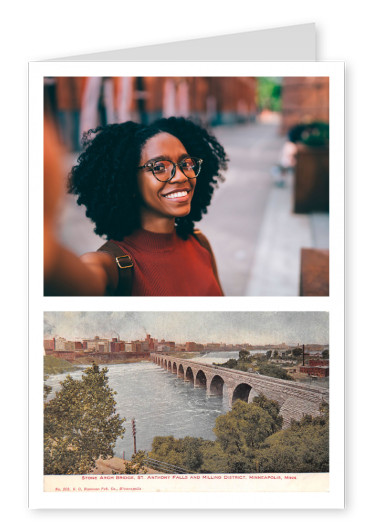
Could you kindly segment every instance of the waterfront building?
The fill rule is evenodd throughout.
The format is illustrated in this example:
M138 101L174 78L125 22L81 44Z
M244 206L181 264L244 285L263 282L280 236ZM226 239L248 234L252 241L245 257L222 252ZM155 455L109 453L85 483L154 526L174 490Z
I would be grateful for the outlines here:
M55 338L55 346L54 350L58 351L62 351L66 350L66 346L65 348L66 343L66 339L62 337L59 337Z
M310 376L316 376L321 378L329 376L329 360L316 358L312 358L308 360L308 365L304 365L300 367L300 372L307 374Z
M52 339L45 339L44 342L44 349L46 352L55 350L55 342L54 338Z

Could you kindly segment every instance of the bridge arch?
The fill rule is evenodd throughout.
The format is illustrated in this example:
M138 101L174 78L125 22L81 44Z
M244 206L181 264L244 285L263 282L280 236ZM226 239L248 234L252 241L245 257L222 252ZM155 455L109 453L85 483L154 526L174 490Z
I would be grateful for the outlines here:
M211 395L222 396L223 396L224 392L224 387L225 383L222 377L218 375L216 375L211 379L209 390Z
M185 381L188 381L192 383L193 385L194 381L194 377L193 372L191 367L187 367L185 375Z
M176 362L173 362L172 367L172 372L173 374L177 374L177 366Z
M252 389L252 388L249 384L245 383L240 384L235 387L232 398L232 404L237 400L241 400L247 402L248 402L249 396Z
M180 364L178 368L178 372L177 374L179 378L184 378L184 369L182 364Z
M197 372L195 380L195 386L197 387L201 387L206 389L207 383L207 379L205 373L201 369Z
M173 371L172 370L172 366L171 361L168 361L167 367L169 372Z

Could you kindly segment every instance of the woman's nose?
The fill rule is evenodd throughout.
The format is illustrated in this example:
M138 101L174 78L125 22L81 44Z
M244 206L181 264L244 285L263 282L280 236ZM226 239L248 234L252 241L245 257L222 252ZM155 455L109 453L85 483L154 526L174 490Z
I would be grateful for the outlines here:
M181 169L177 164L172 172L172 176L169 182L180 182L187 181L188 179Z

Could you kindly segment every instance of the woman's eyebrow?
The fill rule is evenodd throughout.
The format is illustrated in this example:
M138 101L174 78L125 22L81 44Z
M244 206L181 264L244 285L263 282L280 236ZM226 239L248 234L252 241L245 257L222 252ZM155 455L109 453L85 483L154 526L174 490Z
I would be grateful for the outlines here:
M174 162L172 157L168 155L159 155L161 156L154 157L146 162L145 164L149 164L150 163L159 161L164 160L168 160ZM189 153L180 154L177 160L179 162L183 159L187 157L189 157Z

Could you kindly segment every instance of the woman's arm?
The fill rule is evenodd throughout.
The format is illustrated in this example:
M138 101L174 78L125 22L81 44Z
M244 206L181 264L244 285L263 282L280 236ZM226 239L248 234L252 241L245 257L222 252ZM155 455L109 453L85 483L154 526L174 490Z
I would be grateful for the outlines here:
M115 264L111 256L107 253L97 252L87 253L79 257L64 247L55 239L53 234L49 235L45 229L45 295L54 296L98 296L114 292L118 283L118 272Z
M64 295L75 296L105 295L114 292L118 284L119 277L116 265L109 254L101 252L88 253L79 257L62 245L58 240L56 227L60 201L63 196L64 190L63 156L64 150L60 143L53 123L45 119L44 128L44 295Z

